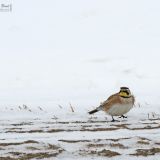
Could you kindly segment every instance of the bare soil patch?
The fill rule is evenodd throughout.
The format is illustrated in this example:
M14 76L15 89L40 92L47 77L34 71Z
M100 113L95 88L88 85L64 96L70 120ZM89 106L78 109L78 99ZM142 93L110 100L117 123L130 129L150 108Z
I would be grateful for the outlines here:
M136 156L145 156L146 157L151 155L155 155L156 153L160 153L160 148L153 148L149 149L138 149L135 151L137 152L129 155Z

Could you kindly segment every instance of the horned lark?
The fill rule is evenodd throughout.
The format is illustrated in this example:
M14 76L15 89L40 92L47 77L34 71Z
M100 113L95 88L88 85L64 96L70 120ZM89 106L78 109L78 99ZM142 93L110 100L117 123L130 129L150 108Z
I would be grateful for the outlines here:
M121 119L121 117L126 118L128 118L123 115L128 112L129 112L132 107L133 107L135 100L134 96L131 93L129 89L130 88L125 87L121 87L119 92L110 96L107 100L102 103L101 104L100 106L93 110L88 113L91 114L92 114L96 112L101 111L101 110L106 112L108 114L112 116L112 121L113 123L115 120L113 117L114 116L120 116Z

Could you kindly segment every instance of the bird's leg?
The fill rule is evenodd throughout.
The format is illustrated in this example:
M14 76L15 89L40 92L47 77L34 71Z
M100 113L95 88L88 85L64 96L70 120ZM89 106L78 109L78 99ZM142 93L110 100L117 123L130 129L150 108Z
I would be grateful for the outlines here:
M110 122L121 122L119 120L115 120L112 115L112 121Z
M123 115L118 118L123 118L123 119L128 117Z
M112 115L112 121L110 122L115 122L115 120Z

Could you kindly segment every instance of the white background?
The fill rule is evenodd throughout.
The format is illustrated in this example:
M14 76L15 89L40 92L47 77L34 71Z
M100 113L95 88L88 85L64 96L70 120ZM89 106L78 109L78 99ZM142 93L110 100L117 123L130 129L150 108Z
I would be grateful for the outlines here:
M133 1L123 0L75 0L33 0L14 0L12 1L0 1L2 3L11 3L13 8L13 12L0 12L0 104L1 106L22 104L50 106L54 108L57 104L68 105L70 102L79 107L88 107L97 105L111 94L118 91L120 86L129 86L135 95L138 102L144 102L152 104L159 104L160 73L159 69L160 61L160 4L158 0L151 1L147 0L137 0Z

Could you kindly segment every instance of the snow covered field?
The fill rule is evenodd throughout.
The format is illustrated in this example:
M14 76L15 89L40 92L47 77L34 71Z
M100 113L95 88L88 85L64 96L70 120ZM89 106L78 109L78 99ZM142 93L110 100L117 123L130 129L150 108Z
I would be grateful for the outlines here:
M143 107L135 107L128 115L128 120L121 119L120 122L110 122L111 118L106 116L104 113L99 113L93 116L90 116L86 113L76 111L72 112L68 107L68 111L63 108L59 108L60 112L48 112L44 110L38 111L30 111L26 109L21 109L21 111L15 111L1 112L2 116L0 122L0 147L1 159L5 159L5 156L7 160L14 159L61 159L100 159L104 159L108 158L116 160L123 159L158 160L160 151L159 144L160 146L160 138L159 134L160 126L160 115L150 113L148 116ZM146 107L148 110L150 107Z
M12 4L14 10L10 13L4 12L0 12L0 18L1 22L0 29L0 159L6 160L51 159L63 160L82 159L96 159L131 160L135 159L144 160L159 160L160 152L160 91L160 62L160 29L160 2L157 0L153 1L145 0L138 1L116 0L111 1L101 0L76 0L62 1L40 0L4 1L0 0L0 4L4 3ZM87 112L97 106L112 94L119 91L120 86L128 86L136 97L135 107L127 114L128 119L120 119L120 122L110 122L112 118L102 112L90 116Z

